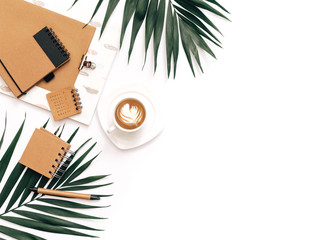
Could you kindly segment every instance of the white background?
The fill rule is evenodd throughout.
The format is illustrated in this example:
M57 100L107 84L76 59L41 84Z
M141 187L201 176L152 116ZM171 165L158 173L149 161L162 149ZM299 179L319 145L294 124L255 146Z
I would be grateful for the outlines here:
M152 65L153 57L149 54L147 66L141 71L143 56L143 31L139 35L129 66L127 62L127 42L118 54L109 76L103 96L116 87L135 80L146 82L158 89L167 113L167 121L164 132L153 141L140 148L128 151L119 151L105 136L95 115L90 127L81 126L79 143L91 136L100 143L96 149L103 152L87 173L113 174L108 180L114 181L113 186L102 189L103 193L114 193L113 198L102 201L102 205L112 204L110 208L96 214L110 218L103 221L90 221L88 225L106 228L105 232L99 233L102 239L121 240L137 239L144 240L180 239L193 240L200 239L209 240L310 239L315 240L324 238L323 150L324 138L323 89L324 23L323 4L320 0L301 1L297 0L273 1L248 0L244 1L229 0L220 2L231 12L231 23L216 18L212 18L225 35L221 39L224 49L214 49L218 57L217 61L204 54L202 58L205 73L193 77L184 55L181 50L176 80L167 80L165 71L164 42L160 52L158 69L153 77ZM23 136L15 155L18 160L34 128L43 124L50 115L45 111L1 95L0 122L8 110L9 125L6 146L27 112L27 121ZM66 136L72 132L77 124L68 120L61 123L50 122L49 127L53 130L61 124L66 123ZM42 235L49 239L58 239L53 235ZM121 12L116 12L115 17L122 17ZM131 38L129 31L124 39Z

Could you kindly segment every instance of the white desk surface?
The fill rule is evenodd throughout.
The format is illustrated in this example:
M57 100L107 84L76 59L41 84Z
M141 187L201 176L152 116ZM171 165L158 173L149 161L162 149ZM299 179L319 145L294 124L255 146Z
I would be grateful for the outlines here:
M81 126L77 143L91 136L98 142L97 151L103 150L101 155L87 173L110 174L114 185L102 189L102 193L114 193L113 197L101 203L113 205L103 211L93 213L110 218L103 221L88 222L105 229L100 235L102 239L121 240L137 239L142 240L198 240L232 240L245 239L252 240L323 239L324 209L323 201L324 165L323 157L324 133L323 93L324 81L323 63L324 59L323 1L314 0L308 1L263 1L251 0L243 1L229 0L220 2L231 12L231 23L215 19L225 37L221 39L224 49L216 49L217 62L203 53L202 60L205 72L193 78L182 50L180 54L177 78L166 80L164 47L160 52L157 72L153 75L151 50L145 69L141 71L143 56L143 31L139 35L129 66L127 62L127 42L118 54L108 78L103 96L119 85L138 80L151 84L158 89L167 110L167 122L164 132L153 141L140 148L128 151L118 150L105 136L100 126L96 114L90 127ZM8 141L12 136L27 112L27 120L22 139L14 156L18 157L33 130L43 124L50 115L45 111L0 94L0 129L2 129L4 114L8 111ZM71 133L77 125L74 121L66 120L66 134ZM60 124L51 121L48 128L55 130ZM46 238L55 240L54 235L46 234ZM131 38L129 30L125 39Z

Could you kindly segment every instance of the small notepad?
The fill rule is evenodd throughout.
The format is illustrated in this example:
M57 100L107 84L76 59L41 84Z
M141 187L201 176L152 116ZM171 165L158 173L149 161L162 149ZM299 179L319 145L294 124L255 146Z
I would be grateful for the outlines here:
M59 177L64 173L64 169L66 169L67 165L71 159L66 155L71 153L70 149L71 145L61 139L43 128L39 129L35 129L35 130L19 162L19 163L39 173L48 178Z
M74 88L74 86L70 87L69 87L54 91L46 95L53 117L55 121L61 120L74 115L78 114L82 112L82 104L80 100L80 97L78 93L78 90Z

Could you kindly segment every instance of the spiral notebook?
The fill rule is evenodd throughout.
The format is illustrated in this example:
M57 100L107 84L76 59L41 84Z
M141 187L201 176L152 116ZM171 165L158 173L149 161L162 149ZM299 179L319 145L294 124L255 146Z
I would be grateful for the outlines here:
M0 69L0 74L10 89L16 97L20 97L22 95L42 79L55 70L70 60L70 55L51 28L45 27L33 36L26 37L23 41L13 41L5 47L0 49L0 64L3 66Z
M35 129L35 130L19 162L19 163L39 173L48 178L58 177L59 178L63 175L67 167L71 160L69 156L74 154L70 149L71 145L53 134L42 127L41 129Z
M74 115L81 113L82 109L82 104L80 96L77 89L73 86L54 91L46 95L53 117L55 121L61 120Z

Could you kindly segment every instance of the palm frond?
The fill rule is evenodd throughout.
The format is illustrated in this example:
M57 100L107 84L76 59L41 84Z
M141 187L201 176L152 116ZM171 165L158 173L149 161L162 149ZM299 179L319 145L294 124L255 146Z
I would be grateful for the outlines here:
M67 141L67 143L71 143L74 138L79 130L79 126L73 133Z
M94 216L80 213L81 212L72 211L67 209L49 206L47 206L36 204L31 204L29 203L25 205L26 207L30 208L47 213L48 213L59 216L75 218L92 219L104 219L106 218L98 217Z
M72 235L86 237L96 237L91 235L90 235L80 232L68 229L63 227L57 226L43 222L24 218L8 216L0 216L0 219L25 227L42 231L55 233Z
M17 144L20 137L25 123L26 117L25 115L25 118L15 136L7 150L3 156L0 161L0 182L1 182L3 178L9 164Z
M46 128L49 122L50 118L48 118L48 119L43 126L43 128Z
M214 0L127 0L125 1L120 38L120 47L122 47L126 30L132 18L132 26L130 43L128 53L128 62L133 51L136 38L145 20L145 37L144 48L145 54L143 68L146 62L148 47L151 41L153 41L154 64L154 73L156 70L158 53L160 49L160 44L163 31L165 31L166 51L166 63L168 77L170 76L173 59L173 77L176 78L176 71L179 52L179 44L180 40L188 62L194 76L195 76L194 63L195 61L202 72L204 72L200 61L199 52L204 51L216 58L211 48L207 43L206 40L217 47L221 47L221 44L213 31L220 35L223 35L213 22L207 17L206 13L210 13L226 21L230 21L226 15L230 13L220 3ZM108 6L101 30L101 36L106 27L108 21L120 0L109 0ZM91 21L98 11L103 1L99 0L90 20ZM75 0L72 6L78 1L79 0Z
M58 137L61 138L62 135L65 127L65 123L62 128L60 133L59 133Z
M46 199L40 199L36 200L38 201L61 207L68 208L85 209L103 208L108 207L106 206L100 206L88 205L74 202L66 200L54 199L48 198L44 198Z
M114 183L105 183L107 184L93 185L89 185L83 186L85 185L79 186L74 186L70 187L58 188L58 189L66 191L75 191L86 190L99 188L113 184Z
M0 150L1 148L4 140L5 132L6 134L7 120L7 114L6 112L5 120L5 124L4 128L0 142ZM1 166L1 162L0 164Z
M61 127L60 125L54 133L54 135L58 135L57 134L59 131Z
M119 2L119 0L110 0L106 11L105 18L104 18L101 31L100 36L102 36L103 32L106 27L107 23Z
M79 224L59 218L56 217L34 212L22 210L13 210L12 212L24 217L28 218L44 223L52 225L57 226L72 228L89 230L96 231L102 231L102 230L94 228Z
M157 64L157 60L158 52L161 40L165 17L165 7L166 3L164 2L167 0L160 0L157 12L156 21L154 28L153 49L154 47L154 73L156 70Z
M107 177L108 176L110 175L97 175L99 176L94 176L81 179L74 181L69 183L69 186L82 185L91 183ZM64 184L63 185L64 187Z
M0 219L3 220L0 225L0 233L19 240L30 240L32 239L43 240L44 238L7 226L2 222L9 222L16 225L41 231L84 237L96 237L93 233L103 230L80 224L63 219L63 217L70 217L82 219L88 219L99 220L104 218L82 213L82 209L104 208L108 206L87 205L68 200L53 198L47 198L43 195L35 194L31 194L29 188L37 185L37 187L45 187L53 189L58 189L62 186L70 191L76 191L99 188L113 183L89 185L103 179L109 175L88 176L79 179L98 156L97 154L81 166L97 143L92 144L81 156L77 156L79 152L91 139L87 139L75 152L76 159L71 165L67 167L66 172L61 179L54 178L50 180L31 170L26 168L22 164L17 163L0 191L0 207L5 209L3 213L0 213ZM1 164L0 170L4 168L6 170L12 159L12 154L21 136L26 119L26 116L15 136L1 160ZM67 140L70 144L78 132L80 128L77 128ZM62 137L65 125L55 131L58 137ZM42 127L46 128L48 124L48 120ZM99 195L102 197L109 197L112 195ZM26 206L27 210L19 209ZM6 116L5 122L4 133L6 128ZM86 233L83 231L91 231L92 233ZM78 211L72 210L77 208ZM4 174L2 174L1 178L2 179Z
M0 225L0 232L6 235L16 239L25 240L47 240L45 239L32 234L22 231L12 228L11 228L4 226Z

